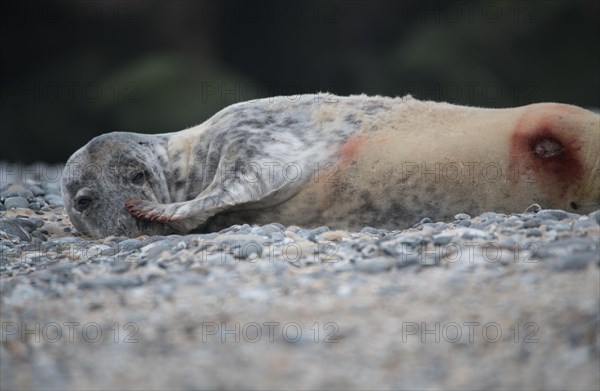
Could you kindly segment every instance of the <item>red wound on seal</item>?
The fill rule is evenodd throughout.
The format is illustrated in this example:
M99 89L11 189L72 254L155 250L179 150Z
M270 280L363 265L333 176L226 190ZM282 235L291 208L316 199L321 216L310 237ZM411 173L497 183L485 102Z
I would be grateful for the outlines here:
M561 143L554 139L550 138L546 138L538 141L534 144L533 151L537 157L542 158L554 158L560 156L562 153L564 148Z
M537 182L543 186L550 186L560 189L563 194L577 181L583 178L584 170L579 153L581 146L576 132L555 130L558 126L552 121L553 117L545 116L533 123L526 115L517 125L510 139L510 147L509 166L513 181Z

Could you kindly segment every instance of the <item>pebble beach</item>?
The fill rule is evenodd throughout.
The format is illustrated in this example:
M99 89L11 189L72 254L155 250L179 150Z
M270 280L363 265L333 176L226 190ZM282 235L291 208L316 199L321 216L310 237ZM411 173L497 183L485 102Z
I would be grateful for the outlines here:
M479 215L457 214L452 221L433 221L425 215L412 226L390 231L367 226L355 233L322 227L284 226L275 222L262 226L236 225L215 233L157 236L90 238L77 234L65 212L60 192L60 166L19 167L2 162L0 188L0 389L78 390L139 389L599 389L600 378L600 210L581 215L533 205L519 213L503 214L490 211Z

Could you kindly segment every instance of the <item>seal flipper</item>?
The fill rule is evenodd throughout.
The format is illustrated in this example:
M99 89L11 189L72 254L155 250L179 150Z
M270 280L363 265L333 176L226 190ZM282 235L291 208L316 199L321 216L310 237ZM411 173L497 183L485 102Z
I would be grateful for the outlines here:
M176 204L161 204L156 202L144 201L135 198L131 198L126 201L125 206L131 215L136 218L156 222L165 223L174 222L180 220L185 217L178 216L174 213L170 211Z
M207 221L211 217L218 213L240 204L259 199L264 197L238 183L233 183L229 186L229 190L220 189L216 186L208 189L195 199L189 201L166 204L131 198L126 201L125 206L132 216L139 219L155 222L166 223L177 231L183 233L191 231Z

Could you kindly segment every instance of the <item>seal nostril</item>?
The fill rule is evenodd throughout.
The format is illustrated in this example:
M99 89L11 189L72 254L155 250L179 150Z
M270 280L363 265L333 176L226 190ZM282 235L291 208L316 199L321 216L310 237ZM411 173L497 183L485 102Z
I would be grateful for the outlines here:
M549 158L556 157L561 155L563 151L563 146L560 142L555 139L551 138L543 138L536 141L532 147L532 151L537 157L544 158Z
M572 209L576 210L580 208L580 205L578 203L574 202L570 202L569 205Z

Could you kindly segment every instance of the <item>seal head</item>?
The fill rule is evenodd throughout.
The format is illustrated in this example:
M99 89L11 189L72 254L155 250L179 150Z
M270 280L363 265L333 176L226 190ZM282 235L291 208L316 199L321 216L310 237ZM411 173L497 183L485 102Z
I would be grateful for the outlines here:
M166 203L171 202L168 183L170 177L168 156L166 147L167 137L121 132L113 132L96 137L72 155L64 168L61 186L65 207L71 221L78 231L86 236L103 237L111 235L135 237L144 234L166 234L174 231L164 224L136 219L130 215L125 206L127 200L134 198L153 202Z

